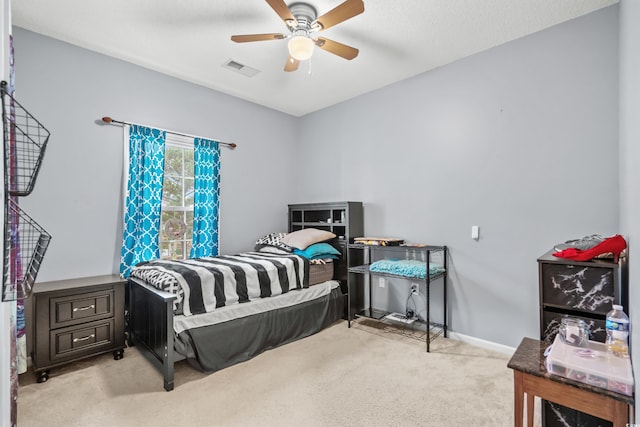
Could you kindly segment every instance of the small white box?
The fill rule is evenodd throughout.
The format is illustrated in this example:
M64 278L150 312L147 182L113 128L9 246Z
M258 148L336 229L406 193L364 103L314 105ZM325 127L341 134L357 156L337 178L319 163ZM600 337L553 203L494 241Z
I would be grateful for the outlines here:
M606 350L605 344L589 340L586 347L578 347L565 344L557 334L546 360L546 367L550 373L629 396L633 395L634 382L631 362L629 358L622 358L609 354Z

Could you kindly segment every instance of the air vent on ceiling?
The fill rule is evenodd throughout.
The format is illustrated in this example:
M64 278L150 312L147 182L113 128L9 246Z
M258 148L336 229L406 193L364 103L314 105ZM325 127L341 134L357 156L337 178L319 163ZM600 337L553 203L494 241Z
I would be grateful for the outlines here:
M223 64L222 65L223 67L239 73L248 77L252 77L261 71L240 63L231 59L230 59Z

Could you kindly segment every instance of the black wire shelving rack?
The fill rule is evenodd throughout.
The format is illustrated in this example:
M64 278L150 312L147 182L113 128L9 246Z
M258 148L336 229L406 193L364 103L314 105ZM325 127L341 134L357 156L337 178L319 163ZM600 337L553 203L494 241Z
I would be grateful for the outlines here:
M18 206L13 200L8 202L10 225L14 226L10 230L10 243L8 260L9 264L9 285L5 287L3 297L5 301L28 297L31 291L51 237L48 233Z
M47 248L51 239L51 235L18 206L18 197L28 196L33 190L42 162L50 134L48 130L37 120L16 100L7 91L7 83L3 81L0 85L0 92L2 99L2 109L4 162L4 239L2 301L10 301L28 297L30 295Z
M40 169L50 134L48 130L12 97L5 89L6 85L2 82L4 132L5 150L5 184L10 195L15 196L27 196L32 192Z

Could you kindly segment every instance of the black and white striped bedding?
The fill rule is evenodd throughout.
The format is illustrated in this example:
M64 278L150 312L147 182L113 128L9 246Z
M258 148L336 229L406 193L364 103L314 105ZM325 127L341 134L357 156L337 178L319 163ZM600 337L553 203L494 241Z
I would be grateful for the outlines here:
M138 264L131 272L131 277L139 279L158 289L176 294L177 298L174 308L177 314L191 315L210 312L219 307L246 302L253 299L270 297L286 293L293 289L307 288L309 284L309 262L305 258L295 255L280 255L258 252L248 252L236 255L184 260L155 260Z

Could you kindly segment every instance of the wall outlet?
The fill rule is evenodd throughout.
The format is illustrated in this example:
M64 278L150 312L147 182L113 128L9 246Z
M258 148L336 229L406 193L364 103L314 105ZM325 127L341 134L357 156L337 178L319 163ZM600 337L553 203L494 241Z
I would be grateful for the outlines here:
M378 283L380 288L385 288L386 283L386 279L383 277L379 277Z
M414 295L418 295L419 293L419 285L417 284L411 284L411 294Z

